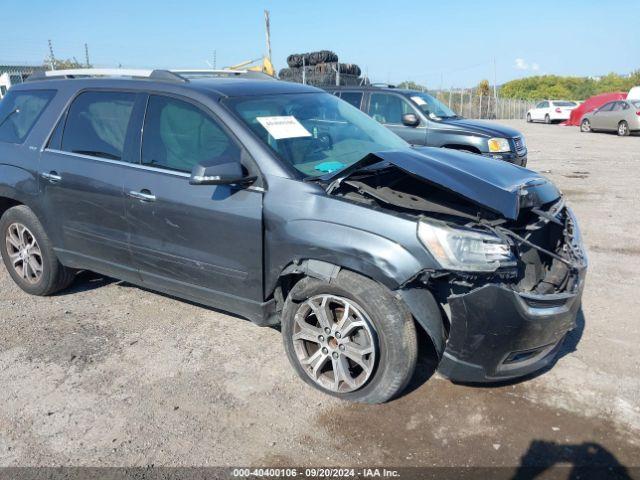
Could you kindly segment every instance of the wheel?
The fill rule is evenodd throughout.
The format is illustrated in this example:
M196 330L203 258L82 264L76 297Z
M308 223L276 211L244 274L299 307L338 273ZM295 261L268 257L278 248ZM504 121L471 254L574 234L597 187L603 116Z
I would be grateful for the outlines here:
M580 128L581 132L591 132L591 128L590 121L587 119L583 119L580 125Z
M619 122L617 132L618 136L629 136L630 132L629 127L627 122L623 120L624 121Z
M23 290L29 294L43 296L49 295L65 288L73 281L74 275L73 271L60 264L54 252L50 241L35 214L27 206L16 206L6 211L0 220L0 250L5 265L14 282Z
M527 113L526 118L527 123L531 123L532 121L531 114L529 113Z
M285 349L290 362L299 375L305 382L326 393L347 400L368 403L382 403L392 398L403 390L413 375L417 358L417 344L415 324L409 311L393 295L391 291L370 279L343 269L330 283L307 277L299 281L292 289L285 302L282 315L282 332Z
M546 113L544 120L545 124L550 124L551 122L550 116L547 114Z

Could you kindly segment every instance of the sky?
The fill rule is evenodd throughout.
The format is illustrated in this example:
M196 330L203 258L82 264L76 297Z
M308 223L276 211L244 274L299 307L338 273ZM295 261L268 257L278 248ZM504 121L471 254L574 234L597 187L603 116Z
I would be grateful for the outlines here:
M39 64L48 54L48 39L52 41L56 57L84 59L84 43L88 44L90 60L94 66L140 68L207 68L215 53L218 68L261 57L265 52L263 9L269 9L271 16L272 59L278 69L286 66L288 54L324 49L334 50L343 63L357 63L373 82L399 83L404 80L412 80L433 89L472 86L485 78L494 82L494 58L497 83L532 75L546 74L596 76L612 72L627 73L640 68L640 0L632 0L617 8L602 0L456 1L432 0L395 2L372 0L365 2L325 0L320 1L188 0L175 1L133 0L0 0L0 63L30 62Z

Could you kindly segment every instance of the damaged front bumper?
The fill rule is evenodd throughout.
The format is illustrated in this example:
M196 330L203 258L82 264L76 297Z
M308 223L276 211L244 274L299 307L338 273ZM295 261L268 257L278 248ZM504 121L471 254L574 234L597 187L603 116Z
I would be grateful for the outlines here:
M575 287L571 293L557 293L543 295L517 292L505 286L494 284L488 284L465 294L449 297L451 327L448 340L438 370L444 376L459 382L494 382L523 376L547 367L553 362L566 334L576 326L576 318L580 308L586 270L586 265L576 272Z

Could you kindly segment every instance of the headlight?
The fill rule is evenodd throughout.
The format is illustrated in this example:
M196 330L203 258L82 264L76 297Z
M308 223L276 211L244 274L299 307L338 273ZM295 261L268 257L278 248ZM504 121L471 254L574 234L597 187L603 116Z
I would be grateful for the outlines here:
M467 229L453 228L442 222L420 220L418 224L418 237L440 264L442 268L461 271L494 271L499 267L515 261L515 258L508 244L498 237L490 233L479 232Z
M504 138L491 138L488 142L489 152L510 152L511 149L508 140Z

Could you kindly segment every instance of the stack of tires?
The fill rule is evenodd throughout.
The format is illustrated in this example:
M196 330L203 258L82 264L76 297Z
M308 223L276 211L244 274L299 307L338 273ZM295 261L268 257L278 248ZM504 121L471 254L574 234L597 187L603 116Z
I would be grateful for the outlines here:
M278 77L282 80L302 83L303 79L308 84L318 86L328 86L338 84L337 78L339 74L339 85L359 85L362 83L360 67L355 64L339 63L337 54L331 51L325 50L300 54L292 54L287 57L288 68L281 69Z

